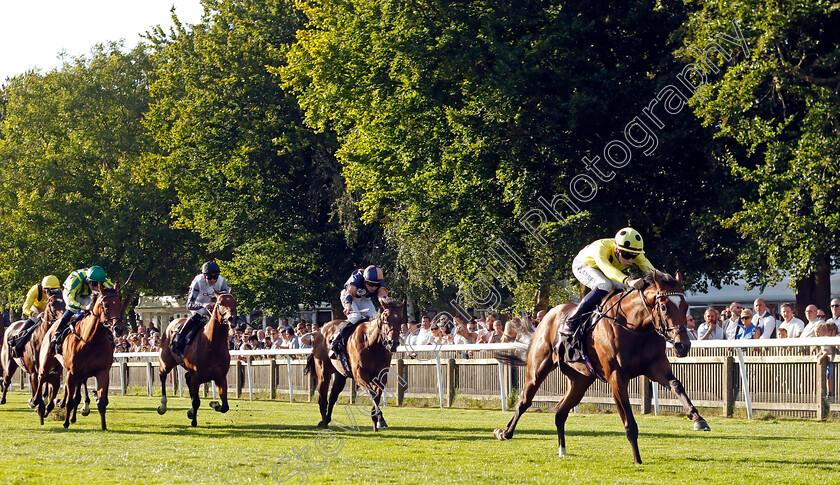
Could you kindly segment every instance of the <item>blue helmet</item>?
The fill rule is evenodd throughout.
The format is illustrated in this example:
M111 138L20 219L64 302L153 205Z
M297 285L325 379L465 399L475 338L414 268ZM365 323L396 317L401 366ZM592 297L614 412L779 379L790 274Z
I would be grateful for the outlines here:
M367 267L364 271L363 275L366 282L375 283L380 283L384 280L384 275L381 269L374 265L372 265Z

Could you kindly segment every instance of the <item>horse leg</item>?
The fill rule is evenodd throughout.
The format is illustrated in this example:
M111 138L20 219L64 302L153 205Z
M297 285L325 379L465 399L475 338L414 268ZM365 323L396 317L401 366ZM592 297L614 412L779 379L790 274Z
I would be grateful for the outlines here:
M38 379L37 372L34 372L29 374L30 387L32 392L32 396L30 398L27 403L30 408L35 408L35 396L40 392Z
M4 360L3 364L4 370L2 381L0 383L0 387L2 387L2 396L0 396L0 404L5 404L6 402L7 391L9 390L13 376L18 366L16 362L9 356L3 355Z
M215 380L214 380L221 403L221 406L218 401L211 401L209 404L211 408L220 413L226 413L229 409L227 397L227 378L226 374L221 374L221 371Z
M545 379L556 366L553 360L551 346L550 345L543 345L535 352L532 365L532 358L529 354L525 383L521 392L514 414L507 425L504 429L494 429L494 436L500 440L506 440L512 438L519 419L524 412L531 406L534 397L536 393Z
M108 391L110 375L110 366L96 374L97 389L96 390L96 401L101 420L101 430L107 430L106 423L106 409L109 402L108 395ZM85 383L85 390L86 406L89 402L89 398L87 394L87 387Z
M168 375L176 365L172 356L167 347L161 347L159 361L159 377L161 384L161 403L157 409L158 414L162 415L166 413L167 409L166 380ZM163 357L165 353L167 357Z
M380 402L382 394L382 388L375 385L368 384L368 391L371 396L372 400L371 416L373 423L374 432L378 431L382 422L383 428L388 428L382 416L382 411L380 406Z
M84 402L82 407L80 411L83 416L88 416L90 412L90 400L89 393L87 385L87 379L83 382L84 392ZM98 402L98 396L97 398L97 404Z
M318 377L318 382L317 387L319 408L321 416L321 420L316 427L323 428L328 428L329 420L328 412L329 402L328 394L331 375L321 376Z
M64 404L65 412L65 419L63 424L64 428L68 428L70 423L70 418L71 414L75 409L76 404L75 399L75 395L77 391L78 385L75 377L72 373L68 372L66 377L65 384Z
M337 402L339 395L343 390L346 384L347 378L339 373L337 371L334 375L335 377L329 397L327 408L325 427L326 428L331 421L331 418L335 403Z
M573 369L567 376L569 383L565 396L555 407L555 423L558 436L558 455L562 458L567 456L565 444L565 424L570 410L579 404L588 389L594 381L594 377L575 373ZM563 368L564 372L567 369Z
M612 376L609 381L617 408L624 424L626 437L630 443L635 464L642 464L638 446L638 426L635 420L629 400L628 389L627 391L628 382L616 372Z
M681 382L674 376L667 359L665 362L653 368L650 373L646 374L648 378L664 387L670 388L677 396L685 410L688 417L694 421L694 431L710 431L710 427L705 420L699 413L688 397Z
M81 402L81 384L79 384L76 389L75 393L73 397L73 410L71 419L71 423L75 423L77 418L77 413L78 407Z
M188 371L185 375L186 382L188 387L189 393L191 400L191 407L187 412L187 416L191 421L191 426L196 427L197 425L197 411L200 405L199 390L199 385L197 380L193 380L194 372Z
M46 382L42 385L43 389L43 393L41 395L46 398L46 407L44 415L49 415L56 406L55 401L60 383L57 378L52 378ZM43 397L40 401L44 402Z

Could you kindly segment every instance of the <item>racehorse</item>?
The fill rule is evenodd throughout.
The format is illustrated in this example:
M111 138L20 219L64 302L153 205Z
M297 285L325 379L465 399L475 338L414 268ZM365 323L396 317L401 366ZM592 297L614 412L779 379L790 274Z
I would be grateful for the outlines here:
M682 277L678 271L675 278L658 271L652 271L645 274L646 287L642 290L631 289L611 295L603 305L605 309L591 333L586 336L583 345L594 370L593 374L583 362L560 362L553 345L559 326L568 312L574 308L574 304L564 304L550 310L536 330L528 351L526 379L514 414L505 429L495 429L494 434L500 441L512 438L519 418L530 406L536 392L549 373L558 366L568 379L567 393L555 408L555 422L558 436L560 457L566 456L564 429L569 411L577 405L597 376L609 383L636 464L642 464L637 441L638 429L628 397L628 383L632 378L643 375L663 386L667 386L677 395L687 414L694 422L694 430L709 430L708 425L690 401L681 383L674 375L666 355L666 341L671 342L678 357L687 356L691 346L685 327L685 317L688 307L682 292Z
M66 306L60 292L49 296L45 309L42 313L37 324L24 348L23 355L12 359L10 340L20 329L26 321L22 320L14 323L6 330L0 351L0 363L3 369L3 375L0 384L2 388L2 396L0 396L0 404L6 404L6 395L11 383L12 377L19 366L29 374L32 397L29 401L29 406L34 408L35 394L39 392L38 385L38 373L40 354L40 344L53 321L62 316ZM56 388L59 384L59 378L46 383Z
M105 413L108 402L108 389L110 377L110 370L114 360L113 354L115 350L114 333L121 333L123 329L123 312L127 302L120 297L119 288L103 288L101 293L96 293L90 313L76 323L75 330L64 339L61 346L62 352L60 356L52 354L50 339L45 337L41 346L41 361L38 376L39 384L46 382L54 368L57 360L61 361L66 371L63 402L65 413L64 427L68 428L71 422L75 422L77 408L81 400L81 388L89 377L96 377L96 400L101 419L101 430L107 430ZM36 398L42 425L46 412L43 399L39 394ZM51 337L55 332L59 322L55 322L46 336ZM54 394L49 400L54 401Z
M390 297L383 302L383 308L373 320L359 324L349 338L346 346L352 377L357 385L364 387L368 392L372 400L371 416L374 431L387 427L379 405L382 394L387 384L387 378L392 356L399 344L399 332L402 321L403 304L399 305ZM312 353L306 362L305 373L310 374L314 369L318 382L319 403L321 418L318 427L327 428L331 420L333 408L349 377L338 359L329 359L326 341L337 331L338 324L343 320L334 320L325 324L312 338ZM333 375L335 379L330 390L330 382Z
M162 388L161 403L157 410L162 416L167 410L166 377L178 364L186 369L185 377L191 400L191 407L186 413L193 427L197 426L197 411L200 405L199 386L205 382L214 381L222 404L212 400L209 404L216 412L226 413L229 409L227 398L227 376L230 365L230 354L228 344L229 327L237 320L236 301L230 293L216 293L215 303L209 321L205 324L203 332L199 333L185 346L182 357L175 357L168 346L175 331L186 319L176 319L171 322L161 338L161 347L159 359L159 374Z

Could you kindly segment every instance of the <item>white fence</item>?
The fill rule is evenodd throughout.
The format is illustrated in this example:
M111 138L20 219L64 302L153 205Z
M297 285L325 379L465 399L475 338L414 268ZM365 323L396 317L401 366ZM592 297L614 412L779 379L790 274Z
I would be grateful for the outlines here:
M828 378L833 378L839 362L836 356L818 362L813 352L815 346L840 346L840 337L817 338L734 341L693 341L690 355L682 359L669 355L675 374L683 383L691 399L697 406L722 408L724 415L732 415L734 408L743 407L751 420L755 409L794 416L825 418L830 412L840 412L840 405L830 393ZM522 351L524 346L517 344L462 345L399 347L392 364L386 401L390 398L399 405L407 398L434 400L442 407L452 406L458 396L474 400L499 401L503 411L525 381L525 368L501 363L494 356L496 351ZM311 350L253 350L249 351L231 351L232 363L227 389L239 397L246 391L251 401L263 396L276 400L279 391L287 391L289 400L311 399L314 388L311 376L303 376L303 366ZM141 387L151 396L159 386L156 352L140 353L116 353L111 378L112 391L126 393L129 388ZM659 413L662 409L679 411L683 409L670 391L651 383L643 377L630 382L631 403L645 412ZM565 380L558 370L548 377L535 398L535 403L551 404L560 400L565 392ZM612 393L607 384L596 381L582 402L605 407L613 404ZM170 391L183 395L183 368L170 374ZM349 386L345 393L355 398L356 386ZM205 386L205 393L215 393L215 386ZM468 351L473 358L463 358Z

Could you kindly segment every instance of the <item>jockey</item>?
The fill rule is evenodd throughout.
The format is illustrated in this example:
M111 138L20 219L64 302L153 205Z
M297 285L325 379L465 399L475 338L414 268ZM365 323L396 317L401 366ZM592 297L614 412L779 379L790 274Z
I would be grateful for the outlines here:
M86 269L79 269L72 272L65 280L63 286L63 294L67 308L60 321L51 342L55 353L60 353L64 331L73 316L81 317L83 312L89 311L94 299L94 293L99 293L104 288L114 288L114 284L107 278L105 270L99 266L93 266Z
M32 286L27 293L22 310L23 315L28 318L19 333L10 340L10 344L13 350L13 354L17 356L21 355L24 347L28 341L28 338L36 326L41 314L46 308L47 302L50 296L54 293L60 293L60 283L57 277L53 275L48 275L43 278L41 282Z
M348 323L333 340L330 351L330 357L344 352L347 341L355 328L363 319L367 319L373 316L376 310L371 298L375 297L382 301L388 296L388 291L385 286L383 270L373 264L363 269L355 270L345 283L340 295L344 314L348 316Z
M606 295L613 289L629 287L640 289L644 287L644 280L627 276L623 271L635 264L643 271L655 270L649 260L644 256L643 241L639 232L632 228L626 227L617 232L613 239L600 239L584 247L573 260L572 269L576 279L593 291L586 294L576 308L571 312L559 330L562 335L573 335L586 315L592 312Z
M195 276L191 283L187 300L187 309L192 313L189 318L174 335L171 344L172 351L178 355L182 355L187 342L205 325L213 308L216 292L225 293L231 291L224 277L220 275L220 266L214 261L208 261L202 265L201 273Z

